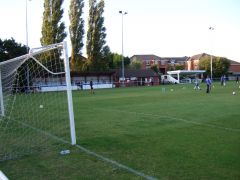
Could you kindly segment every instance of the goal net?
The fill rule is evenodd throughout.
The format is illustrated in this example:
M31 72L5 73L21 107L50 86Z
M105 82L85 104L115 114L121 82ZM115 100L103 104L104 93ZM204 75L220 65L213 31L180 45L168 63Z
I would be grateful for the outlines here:
M63 149L70 144L76 144L74 118L73 114L72 99L69 65L66 42L55 44L44 47L33 49L27 54L10 60L5 61L0 63L0 161L16 158L25 155L55 149Z

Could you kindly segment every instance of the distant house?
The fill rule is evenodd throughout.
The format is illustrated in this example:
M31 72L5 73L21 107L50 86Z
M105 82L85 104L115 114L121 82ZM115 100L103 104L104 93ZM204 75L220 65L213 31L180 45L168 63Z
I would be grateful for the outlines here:
M240 63L235 61L230 60L229 74L235 76L240 76Z
M185 56L183 57L161 57L162 61L163 61L167 62L168 68L169 69L174 70L178 70L176 69L177 67L178 66L182 66L182 70L185 69L186 65L186 62L189 57Z
M159 85L159 75L151 69L126 69L124 73L125 79L125 81L124 81L127 86L136 86L153 85ZM116 70L115 79L115 83L120 82L120 78L122 77L122 71L120 70Z
M181 57L161 57L154 55L150 54L148 55L135 55L130 58L131 62L136 61L136 60L140 62L142 66L141 65L141 69L149 69L153 66L156 65L160 73L165 74L167 74L166 73L168 69L169 68L173 70L175 70L176 66L179 65L185 67L186 60L189 58L187 56Z
M146 55L135 55L130 58L130 60L131 62L136 60L141 62L141 69L150 69L151 67L151 66L155 65L160 66L161 64L161 58L158 56L150 54Z
M211 55L204 53L200 53L202 54L198 54L191 57L187 59L187 65L186 69L189 70L199 70L199 62L202 58L207 57L210 59ZM228 70L229 75L240 75L240 63L232 60L230 60L230 64L229 71ZM214 55L213 57L215 57Z
M209 57L209 59L211 55L204 53L200 53L202 54L198 54L191 57L187 59L186 68L188 70L199 70L199 63L200 59L201 59L205 57Z

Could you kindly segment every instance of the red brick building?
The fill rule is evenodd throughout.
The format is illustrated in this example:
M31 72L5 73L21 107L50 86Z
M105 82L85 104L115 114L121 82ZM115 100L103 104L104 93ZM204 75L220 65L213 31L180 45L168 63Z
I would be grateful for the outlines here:
M199 62L202 58L207 57L209 57L210 60L211 55L204 53L201 54L198 54L191 57L187 59L186 64L186 70L199 70ZM240 63L235 61L230 60L230 65L229 70L228 72L230 76L233 75L240 75ZM213 57L215 57L214 55Z
M229 68L229 74L236 75L240 75L240 63L235 61L230 60L230 64L231 64Z
M167 70L171 69L172 70L176 70L177 65L178 66L182 66L184 70L186 60L189 58L185 56L183 57L160 57L155 55L149 54L151 55L135 55L130 58L131 60L131 62L136 61L140 62L141 64L141 69L149 69L153 66L156 65L158 69L162 74L166 74Z
M124 81L126 86L137 86L154 85L159 85L160 81L159 79L159 75L151 69L125 69L124 75L125 77L125 81ZM121 70L117 70L114 78L116 83L119 82L120 82L120 77L122 77L122 72Z

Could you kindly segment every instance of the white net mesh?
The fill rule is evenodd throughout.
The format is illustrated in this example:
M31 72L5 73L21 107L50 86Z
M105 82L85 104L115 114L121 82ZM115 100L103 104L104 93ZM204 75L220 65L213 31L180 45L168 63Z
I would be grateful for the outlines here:
M64 59L62 58L63 50L63 43L42 48L32 50L29 54L10 60L1 63L0 66L1 77L0 86L1 101L0 122L0 140L1 144L0 153L0 161L11 159L27 154L49 150L53 148L64 148L64 142L70 142L68 107L68 103L66 89L66 83L64 63Z

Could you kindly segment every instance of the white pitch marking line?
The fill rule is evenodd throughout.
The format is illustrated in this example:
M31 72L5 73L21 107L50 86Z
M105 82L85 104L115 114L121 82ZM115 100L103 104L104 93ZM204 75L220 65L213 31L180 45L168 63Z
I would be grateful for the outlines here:
M94 156L99 159L101 159L103 161L111 164L127 171L136 175L144 178L148 180L157 180L157 178L153 177L152 177L141 172L124 165L119 163L115 161L98 154L94 152L90 151L87 149L77 144L76 147L77 147L84 152L90 155Z
M211 128L224 130L232 132L240 132L240 129L228 128L223 127L209 124L199 123L201 122L196 122L180 118L173 117L164 115L159 115L147 113L137 112L128 111L118 110L114 109L116 110L111 109L111 111L114 111L124 113L138 114L141 115L154 117L159 118L167 118L169 119L181 121L186 123L198 125L202 126L211 127ZM97 108L94 109L99 109L103 110L108 111L107 109Z
M157 178L153 177L152 177L141 172L124 165L119 163L115 161L98 154L85 148L80 145L76 144L75 147L76 147L84 152L97 158L103 160L101 161L106 162L111 164L115 166L125 170L136 175L146 179L147 180L157 180ZM66 144L70 144L71 146L71 143L61 138L57 137L57 136L42 130L34 127L26 123L13 120L14 121L18 123L23 125L24 126L37 131L54 139Z

